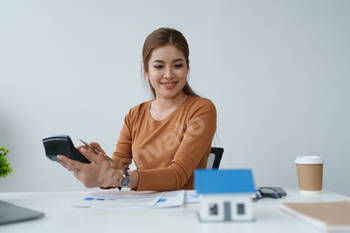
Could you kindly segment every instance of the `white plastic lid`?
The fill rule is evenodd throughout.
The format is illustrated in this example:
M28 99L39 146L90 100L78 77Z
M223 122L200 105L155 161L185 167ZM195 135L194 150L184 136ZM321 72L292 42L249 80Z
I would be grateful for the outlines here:
M322 164L324 163L323 159L319 156L298 156L295 161L296 164Z

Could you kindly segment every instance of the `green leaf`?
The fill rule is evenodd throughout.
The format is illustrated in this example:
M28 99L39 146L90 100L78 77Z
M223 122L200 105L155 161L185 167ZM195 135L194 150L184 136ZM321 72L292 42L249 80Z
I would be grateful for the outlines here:
M13 171L10 165L5 157L9 151L9 150L6 149L4 145L3 147L0 147L0 177L4 177L4 178L12 172L14 172Z

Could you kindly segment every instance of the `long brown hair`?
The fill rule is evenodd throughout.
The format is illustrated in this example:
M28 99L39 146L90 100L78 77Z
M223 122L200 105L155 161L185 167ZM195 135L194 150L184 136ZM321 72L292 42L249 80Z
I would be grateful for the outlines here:
M159 28L148 35L144 43L143 48L142 56L143 62L143 77L147 80L153 96L155 99L156 93L148 78L147 78L145 74L149 70L148 64L153 50L159 47L171 44L177 47L183 54L185 56L188 69L189 69L189 47L187 42L185 38L182 33L174 29L168 28ZM199 96L192 90L187 81L183 89L184 94L194 96Z

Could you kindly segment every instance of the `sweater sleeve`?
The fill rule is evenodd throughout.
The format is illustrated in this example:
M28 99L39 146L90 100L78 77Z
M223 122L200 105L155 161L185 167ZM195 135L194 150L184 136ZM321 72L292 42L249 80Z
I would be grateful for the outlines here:
M132 154L131 143L132 141L131 128L130 128L132 125L130 117L132 115L130 110L128 114L125 116L124 121L116 146L116 148L112 156L112 158L116 163L118 165L111 164L111 166L118 169L129 170L129 165L131 164L132 160Z
M194 170L197 168L201 161L206 160L209 155L212 141L216 130L216 109L213 103L207 99L202 99L202 101L195 102L191 108L192 109L189 113L187 123L184 127L184 132L183 137L171 163L167 167L147 170L139 170L139 183L137 191L152 190L152 191L177 190L181 189L188 183L190 178L193 177Z

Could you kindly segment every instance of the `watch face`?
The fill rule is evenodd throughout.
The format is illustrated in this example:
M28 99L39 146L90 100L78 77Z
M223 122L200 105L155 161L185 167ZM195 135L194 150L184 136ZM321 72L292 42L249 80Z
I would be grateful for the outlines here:
M131 181L130 177L126 176L124 177L122 177L120 181L120 185L123 187L128 186L131 182Z

